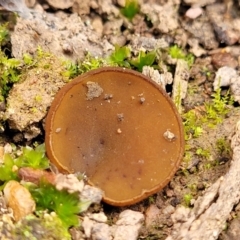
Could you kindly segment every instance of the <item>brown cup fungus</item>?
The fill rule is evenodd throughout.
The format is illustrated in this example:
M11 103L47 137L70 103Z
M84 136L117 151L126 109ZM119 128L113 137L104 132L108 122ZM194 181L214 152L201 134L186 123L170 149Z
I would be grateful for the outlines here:
M104 201L109 204L117 206L123 206L135 203L162 189L171 179L178 168L183 154L184 148L183 127L177 109L168 95L161 87L145 76L135 71L114 67L107 67L91 71L78 77L63 87L56 96L49 111L46 122L46 145L47 155L60 171L74 173L79 172L87 174L89 183L102 189L104 193Z

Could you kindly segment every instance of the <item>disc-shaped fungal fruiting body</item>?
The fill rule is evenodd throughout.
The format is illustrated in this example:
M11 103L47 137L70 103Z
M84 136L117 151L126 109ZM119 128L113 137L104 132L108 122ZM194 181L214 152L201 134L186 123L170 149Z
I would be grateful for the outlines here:
M106 203L117 206L123 206L135 203L162 189L171 179L177 170L183 155L184 147L184 138L182 122L174 104L168 95L161 87L145 76L135 71L116 67L106 67L91 71L78 77L67 84L58 92L49 110L46 121L46 136L45 141L47 154L51 161L60 171L74 173L79 172L87 174L89 183L100 188L104 193L103 199Z

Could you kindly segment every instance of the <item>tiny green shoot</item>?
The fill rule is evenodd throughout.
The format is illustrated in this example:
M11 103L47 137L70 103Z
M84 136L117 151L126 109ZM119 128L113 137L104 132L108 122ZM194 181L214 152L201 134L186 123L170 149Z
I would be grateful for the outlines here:
M194 58L193 54L188 54L184 53L182 49L176 45L170 47L168 52L171 57L175 59L181 59L185 60L188 64L188 66L192 66L194 62Z
M230 155L231 153L231 148L229 140L228 142L227 139L223 138L219 138L218 140L217 138L216 144L217 150L220 155Z
M45 154L45 148L44 144L41 144L34 149L28 146L22 148L22 153L19 157L15 158L9 154L4 154L3 161L0 165L0 181L4 182L6 181L13 180L17 180L18 178L17 173L17 169L23 167L31 167L37 169L45 169L49 168L49 161Z
M110 55L109 60L109 61L111 65L115 65L124 67L128 67L129 69L130 65L129 62L128 63L127 58L129 58L131 54L130 48L126 46L121 47L117 45L116 44L114 52Z
M34 149L28 146L25 147L21 150L23 151L22 155L15 160L15 164L19 167L31 167L35 169L45 169L49 168L49 161L45 154L45 146L46 145L42 144L40 145L39 145Z
M7 58L3 52L0 52L0 102L5 100L4 99L7 97L8 93L10 90L13 83L18 82L20 78L20 73L19 68L21 64L20 60L12 58Z
M106 61L103 59L98 57L94 57L89 54L87 54L84 60L78 63L78 70L80 74L87 72L91 70L99 68L105 65L106 65Z
M194 197L190 194L185 194L183 197L184 202L185 206L190 207L191 206L191 202L193 198Z
M132 20L137 13L139 12L140 8L139 4L137 0L126 0L125 2L125 6L120 11L124 16L130 20Z
M209 150L208 149L204 149L200 147L200 148L197 149L196 152L197 155L203 158L209 159L211 155Z
M0 181L4 183L6 181L13 180L18 180L17 171L15 171L16 167L17 167L14 160L11 156L10 154L4 154L3 159L3 161L0 166Z
M141 72L144 66L152 66L155 61L156 57L156 51L154 50L152 51L151 51L147 53L143 51L140 51L138 57L132 60L130 60L131 65L132 65L137 68L137 70Z
M23 55L23 61L25 65L32 66L34 61L33 62L33 57L30 55L26 53Z

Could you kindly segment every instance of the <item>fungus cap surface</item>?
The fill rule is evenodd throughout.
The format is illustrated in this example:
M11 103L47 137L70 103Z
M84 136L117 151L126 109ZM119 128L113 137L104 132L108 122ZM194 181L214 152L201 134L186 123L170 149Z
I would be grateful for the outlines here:
M151 80L138 72L116 67L105 67L100 69L91 71L78 77L67 84L58 92L50 108L46 122L46 136L45 143L48 156L61 172L80 172L86 174L90 184L98 187L104 191L104 201L112 205L121 206L133 204L162 189L171 179L178 168L183 155L184 147L184 139L182 123L176 108L172 101L165 91Z

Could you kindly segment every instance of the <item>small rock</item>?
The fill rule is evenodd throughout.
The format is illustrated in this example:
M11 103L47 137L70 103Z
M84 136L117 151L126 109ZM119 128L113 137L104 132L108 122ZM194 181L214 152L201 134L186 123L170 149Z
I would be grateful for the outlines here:
M236 102L240 103L240 76L234 76L236 77L232 77L230 81L230 87L231 93L233 96L233 97Z
M140 229L144 220L144 216L142 213L130 210L126 210L122 212L121 212L119 216L119 219L114 227L114 240L125 240L127 239L136 240L139 234Z
M237 77L237 71L234 69L230 67L225 66L223 67L218 69L218 70L215 77L213 85L214 89L215 90L216 90L220 87L225 86L229 86L233 77Z
M133 240L137 240L139 233L140 227L142 226L138 227L140 226L133 226L129 225L131 226L118 226L115 231L113 240L131 240L129 239Z
M4 190L4 197L8 206L13 210L13 214L16 221L18 221L34 211L36 206L34 201L29 191L19 183L17 181L11 180L5 186L3 192Z
M211 4L217 1L215 0L184 0L185 3L189 5L192 5L197 6L195 5L200 6L205 6L209 4Z
M90 218L86 216L83 218L82 225L82 226L84 230L84 232L87 238L90 238L93 225L94 225L94 221L89 219Z
M6 143L8 144L5 144L4 149L4 153L12 153L13 149L11 144L10 143Z
M222 66L227 66L232 68L236 68L238 65L238 64L237 60L233 57L232 56L230 53L224 52L219 52L221 53L217 53L213 55L212 56L212 64L217 68L224 67Z
M204 190L205 189L205 185L202 183L198 183L197 185L197 189L200 190Z
M171 217L173 222L175 223L176 222L184 222L188 220L189 219L189 215L191 211L189 208L186 208L182 206L181 206L177 208L174 213Z
M92 232L91 239L94 240L110 240L113 238L110 235L110 228L107 224L103 223L95 223L92 228Z
M175 31L179 26L179 22L177 18L177 12L178 8L175 5L168 1L164 1L161 5L159 4L151 4L147 3L141 5L141 12L147 16L152 23L155 29L157 29L161 32L164 33L168 33L172 31Z
M65 174L57 174L55 180L55 184L57 189L60 190L67 189L69 193L78 192L80 193L83 189L84 188L84 184L83 180L79 181L77 177L73 174L63 175Z
M85 185L82 192L81 191L80 198L81 200L90 201L93 203L100 203L100 202L102 199L103 193L101 189L100 191L100 189L89 185Z
M107 221L107 216L102 212L98 213L89 214L88 216L90 219L100 223L106 223Z
M36 5L36 0L25 0L25 2L26 6L31 8L34 7L35 3Z
M166 192L166 196L169 197L169 198L174 196L175 195L173 190L171 189L167 189Z
M203 10L201 7L192 7L186 11L185 16L191 19L194 19L200 16L201 14L202 16Z
M102 35L103 29L103 23L101 18L99 17L95 17L92 21L92 26L94 30L98 33L99 33L100 37Z
M73 6L74 0L47 0L47 1L49 4L50 5L55 8L61 9L65 9L69 8Z
M155 205L153 204L149 206L146 211L145 216L145 224L147 228L155 224L156 224L157 221L159 217L160 211L160 209Z
M28 167L23 167L18 170L18 176L21 180L34 183L35 184L37 184L41 181L39 180L43 180L43 179L50 183L54 184L55 180L55 174L51 173L53 172L48 172L44 170L39 169L35 169Z
M187 41L188 43L191 47L189 51L195 55L197 57L199 57L206 54L207 51L199 45L199 41L195 38L189 38Z
M209 18L204 14L203 14L193 21L191 22L188 21L182 22L184 29L191 33L195 39L198 39L199 43L203 45L205 49L215 49L217 48L219 44L217 40L216 39L214 31L212 26L210 22L209 23Z
M179 203L180 205L180 201L181 202L179 198L175 197L171 199L170 204L174 207L176 207Z
M163 214L167 215L171 215L175 210L175 208L171 205L169 205L165 207L162 211Z
M232 45L237 43L239 39L239 29L234 28L233 26L240 23L233 23L233 20L229 21L231 20L226 21L226 19L223 19L223 15L221 12L219 13L218 14L215 6L216 5L212 6L210 11L207 11L209 16L210 16L210 19L218 40L220 40L218 41L227 45Z
M119 218L119 219L116 223L116 225L135 225L143 222L144 218L144 215L141 213L136 211L128 210L124 210L124 211L120 213Z

